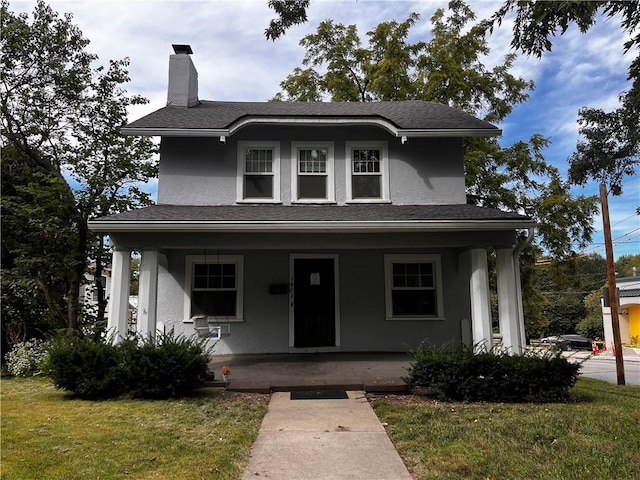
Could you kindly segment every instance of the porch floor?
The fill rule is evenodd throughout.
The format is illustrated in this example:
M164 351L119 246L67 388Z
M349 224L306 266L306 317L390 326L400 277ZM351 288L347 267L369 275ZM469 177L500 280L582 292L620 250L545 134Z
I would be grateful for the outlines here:
M372 352L370 353L333 353L287 354L219 355L212 355L208 366L215 374L215 380L210 386L224 386L231 391L266 393L277 391L323 390L361 390L373 392L407 392L407 385L402 379L411 363L411 357L405 353ZM225 384L221 370L226 364L231 369Z

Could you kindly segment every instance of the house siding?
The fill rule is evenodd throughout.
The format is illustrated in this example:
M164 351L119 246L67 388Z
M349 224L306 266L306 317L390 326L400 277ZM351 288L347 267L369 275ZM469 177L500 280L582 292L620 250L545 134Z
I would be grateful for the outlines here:
M220 251L220 255L244 255L244 321L230 323L231 335L216 344L215 353L269 353L297 351L289 346L290 298L288 294L270 294L269 286L275 284L289 284L290 276L290 254L299 253L321 255L337 255L338 263L340 345L336 349L342 351L406 351L424 340L438 344L449 342L459 343L461 339L461 319L470 317L470 303L468 283L468 262L466 253L456 249L435 249L424 250L391 248L367 250L284 250ZM444 319L424 320L385 320L384 255L390 253L427 253L440 255L442 266L442 285L444 297ZM184 322L188 314L184 307L185 257L190 254L202 254L202 251L169 251L161 262L159 272L159 289L164 294L158 298L158 319L167 329L187 336L194 333L193 324ZM219 252L208 252L213 258Z
M158 204L187 205L230 205L236 203L237 141L279 141L281 157L280 166L280 196L282 204L290 204L292 198L291 173L291 142L330 141L334 144L335 200L339 205L347 202L346 182L347 182L345 144L350 141L387 141L389 153L389 172L390 200L393 204L415 205L460 204L465 203L463 166L461 162L463 144L461 138L411 138L406 145L382 129L369 127L316 128L284 127L246 127L222 144L217 137L163 137L160 150L162 161L160 165L158 199Z

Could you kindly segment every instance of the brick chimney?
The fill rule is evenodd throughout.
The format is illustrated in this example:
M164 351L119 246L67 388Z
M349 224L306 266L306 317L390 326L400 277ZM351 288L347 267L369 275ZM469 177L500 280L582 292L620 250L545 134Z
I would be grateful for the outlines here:
M198 96L198 75L190 56L193 53L190 45L180 45L174 44L173 47L175 54L170 55L167 105L174 106L192 107L199 103Z

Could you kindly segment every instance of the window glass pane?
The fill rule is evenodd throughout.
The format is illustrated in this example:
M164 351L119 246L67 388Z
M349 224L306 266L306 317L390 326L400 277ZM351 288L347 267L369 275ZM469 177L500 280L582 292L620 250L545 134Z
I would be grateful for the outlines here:
M354 175L352 178L352 194L353 198L381 198L381 177L377 175Z
M235 278L236 264L196 264L194 267L194 276L193 289L236 289Z
M299 150L299 173L303 174L306 173L326 173L327 169L327 151L323 149L305 149L303 150Z
M245 156L245 173L272 173L272 169L273 153L271 149L247 149Z
M302 199L327 199L327 180L326 176L320 175L315 175L313 176L300 176L298 179L298 197Z
M273 198L273 177L270 175L245 175L245 198Z
M191 315L230 316L236 316L236 291L192 291Z
M357 149L353 149L353 173L380 173L380 150L375 149L371 150Z
M406 315L417 316L421 315L430 316L434 316L437 314L436 297L436 290L392 290L392 311L394 316L401 316Z
M421 288L433 288L435 285L433 271L433 264L429 263L394 263L392 272L393 287L402 288L402 287Z

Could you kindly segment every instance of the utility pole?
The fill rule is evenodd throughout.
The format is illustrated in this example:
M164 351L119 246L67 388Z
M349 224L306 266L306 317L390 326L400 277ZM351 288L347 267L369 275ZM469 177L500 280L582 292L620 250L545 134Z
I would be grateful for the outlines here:
M617 385L625 385L625 379L623 357L623 349L621 339L618 311L618 296L616 282L611 233L606 184L600 183L600 194L603 222L603 229L605 245L607 269L607 279L609 287L609 299L612 325L613 329L614 344L617 378Z

